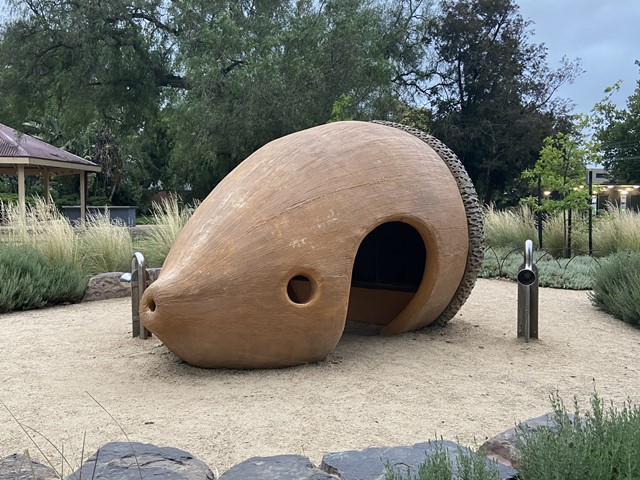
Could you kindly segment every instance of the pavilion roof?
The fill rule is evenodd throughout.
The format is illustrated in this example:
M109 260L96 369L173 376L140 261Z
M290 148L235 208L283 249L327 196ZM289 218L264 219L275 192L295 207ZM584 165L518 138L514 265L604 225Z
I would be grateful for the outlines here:
M26 174L37 174L45 168L53 173L68 174L83 171L97 172L101 170L100 166L90 161L47 143L34 137L19 132L5 125L0 124L0 174L15 173L18 165L24 165Z

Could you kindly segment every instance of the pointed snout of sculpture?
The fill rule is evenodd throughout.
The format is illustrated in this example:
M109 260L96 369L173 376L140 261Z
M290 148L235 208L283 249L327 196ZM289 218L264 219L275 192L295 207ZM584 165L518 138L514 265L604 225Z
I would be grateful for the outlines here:
M141 299L139 308L140 318L144 326L155 334L162 323L163 310L162 305L159 304L159 298L158 289L159 291L158 285L154 283L149 286L145 291Z

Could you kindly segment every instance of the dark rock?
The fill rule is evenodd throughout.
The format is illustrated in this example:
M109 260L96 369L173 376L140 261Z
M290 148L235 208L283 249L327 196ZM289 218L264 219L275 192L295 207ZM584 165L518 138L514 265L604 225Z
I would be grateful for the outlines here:
M548 413L539 417L529 419L496 435L485 442L481 447L489 457L499 462L517 469L518 468L516 444L516 435L518 431L533 431L545 426L555 432L556 427L555 417L554 413ZM574 419L574 414L567 414L572 423Z
M68 476L66 480L90 479L101 480L140 480L141 476L145 479L188 480L214 480L214 475L206 464L187 452L171 447L158 447L151 444L119 442L111 442L102 447L82 465L81 469Z
M222 475L219 480L336 480L336 477L328 474L315 467L307 457L299 455L280 455L269 457L253 457L233 467Z
M57 479L56 473L52 468L31 460L27 456L19 454L13 454L0 460L0 480L52 480Z
M457 458L460 451L470 453L469 449L450 441L441 441L435 442L431 441L403 447L371 448L365 450L330 453L324 456L320 468L329 473L336 475L343 480L385 480L385 465L406 476L410 470L414 475L425 460L426 455L434 452L439 448L446 450L451 461L452 471L456 474ZM516 478L517 472L512 468L498 464L487 458L487 464L495 463L499 472L499 478L504 479Z

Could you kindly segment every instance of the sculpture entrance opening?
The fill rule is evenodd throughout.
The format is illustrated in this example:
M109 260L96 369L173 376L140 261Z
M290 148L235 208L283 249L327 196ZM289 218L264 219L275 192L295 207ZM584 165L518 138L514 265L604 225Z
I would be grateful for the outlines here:
M406 306L414 296L421 284L426 266L427 256L425 244L419 232L412 226L403 222L395 221L382 224L369 233L362 242L357 252L352 275L347 320L384 326L391 322Z

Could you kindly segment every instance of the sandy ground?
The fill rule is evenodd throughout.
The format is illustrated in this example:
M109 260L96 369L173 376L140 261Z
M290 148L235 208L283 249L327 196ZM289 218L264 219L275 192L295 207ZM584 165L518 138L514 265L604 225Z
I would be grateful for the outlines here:
M602 397L621 403L627 397L640 404L640 331L593 308L585 292L540 289L540 340L527 344L515 338L517 293L515 283L496 280L480 280L464 308L447 327L392 337L346 334L325 362L286 369L245 371L197 369L181 362L156 339L145 341L130 338L130 306L128 298L0 315L0 399L20 421L42 433L72 459L79 459L83 435L86 431L86 450L92 453L100 443L125 439L115 422L88 396L87 391L119 421L131 440L184 448L221 472L249 457L290 453L305 454L318 463L325 452L380 446L411 444L439 436L474 445L520 421L550 411L549 394L556 388L569 403L574 395L585 403L595 386ZM0 406L0 457L34 447L6 410ZM51 453L43 439L38 442Z

